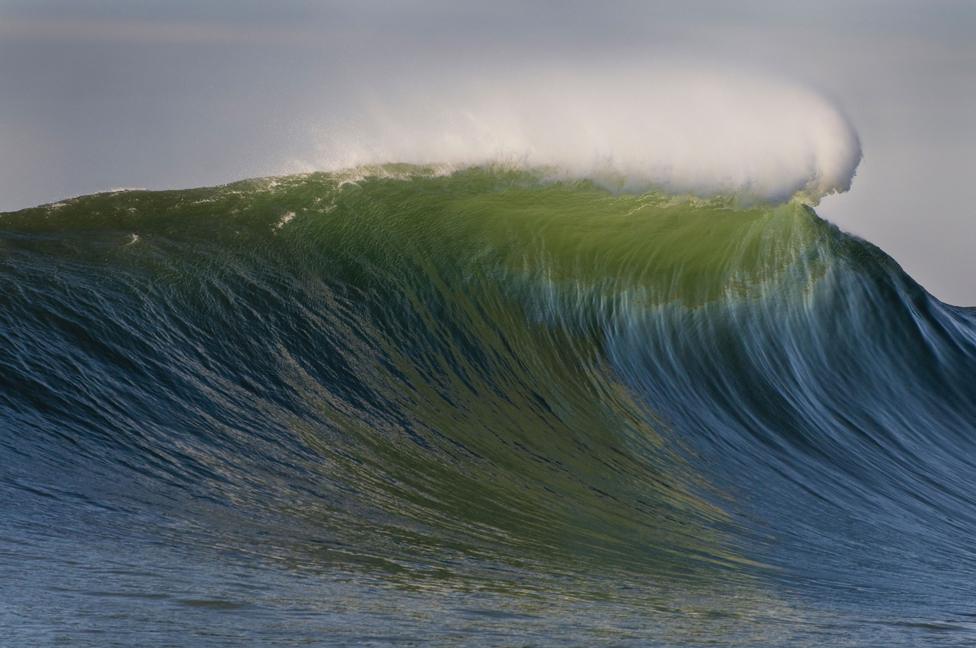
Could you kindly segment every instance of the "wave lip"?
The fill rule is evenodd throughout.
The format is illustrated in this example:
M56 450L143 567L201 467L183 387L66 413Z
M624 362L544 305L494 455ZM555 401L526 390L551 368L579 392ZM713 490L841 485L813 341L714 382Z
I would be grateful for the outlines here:
M670 68L666 70L622 70L612 74L603 73L538 71L497 79L486 79L443 87L388 87L357 103L353 114L333 118L319 133L320 158L300 165L307 168L330 170L389 163L440 164L452 168L496 164L518 167L547 167L558 177L594 179L613 189L635 191L652 189L701 195L735 194L775 202L796 198L815 204L825 195L848 190L862 155L856 130L836 106L815 92L789 83L752 76Z

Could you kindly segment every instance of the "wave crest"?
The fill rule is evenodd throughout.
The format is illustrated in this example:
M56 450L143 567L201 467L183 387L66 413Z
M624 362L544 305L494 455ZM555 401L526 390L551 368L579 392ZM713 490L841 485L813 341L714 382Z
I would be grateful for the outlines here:
M559 178L588 178L616 190L661 190L702 195L733 194L777 202L796 197L814 204L825 195L849 189L862 153L856 130L836 106L813 91L784 82L745 75L670 69L666 71L621 71L611 74L540 71L501 78L484 78L446 85L375 86L348 111L338 110L332 120L318 130L319 159L302 163L304 168L332 170L393 162L445 165L452 169L489 164L547 168Z

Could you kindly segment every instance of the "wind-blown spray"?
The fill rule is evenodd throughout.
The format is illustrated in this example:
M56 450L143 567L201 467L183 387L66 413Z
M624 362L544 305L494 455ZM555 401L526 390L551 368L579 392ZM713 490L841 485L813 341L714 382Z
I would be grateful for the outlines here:
M557 177L594 179L611 188L633 190L657 189L706 195L731 193L779 202L795 196L815 204L823 195L848 190L862 154L853 126L832 103L811 90L781 81L753 76L673 68L592 73L585 71L539 71L501 78L488 77L445 85L412 82L408 88L387 83L336 115L319 132L321 156L305 166L329 170L394 162L444 165L449 168L494 164L546 168Z

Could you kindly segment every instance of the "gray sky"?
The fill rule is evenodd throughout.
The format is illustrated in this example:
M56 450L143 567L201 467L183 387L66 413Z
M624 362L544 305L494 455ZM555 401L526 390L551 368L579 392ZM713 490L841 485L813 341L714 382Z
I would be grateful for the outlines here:
M853 122L865 155L849 193L827 198L818 209L823 216L881 246L936 296L952 303L976 305L976 212L968 192L976 166L976 2L957 0L814 2L544 2L497 0L479 3L407 0L338 2L221 0L0 0L0 211L111 188L196 186L295 170L316 156L330 115L355 107L350 97L367 95L388 83L426 87L435 79L475 80L533 66L614 70L677 61L770 74L809 86L834 100Z

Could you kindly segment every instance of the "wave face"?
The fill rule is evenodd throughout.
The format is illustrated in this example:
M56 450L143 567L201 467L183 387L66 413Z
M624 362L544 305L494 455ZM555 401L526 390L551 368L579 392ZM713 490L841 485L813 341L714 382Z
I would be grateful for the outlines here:
M976 313L935 301L874 246L839 232L801 203L743 206L734 199L612 194L589 182L553 182L534 172L477 167L443 176L423 167L389 167L251 181L208 189L100 194L0 216L0 521L0 623L15 643L160 644L181 635L191 644L411 643L681 645L964 645L973 640L976 512Z

